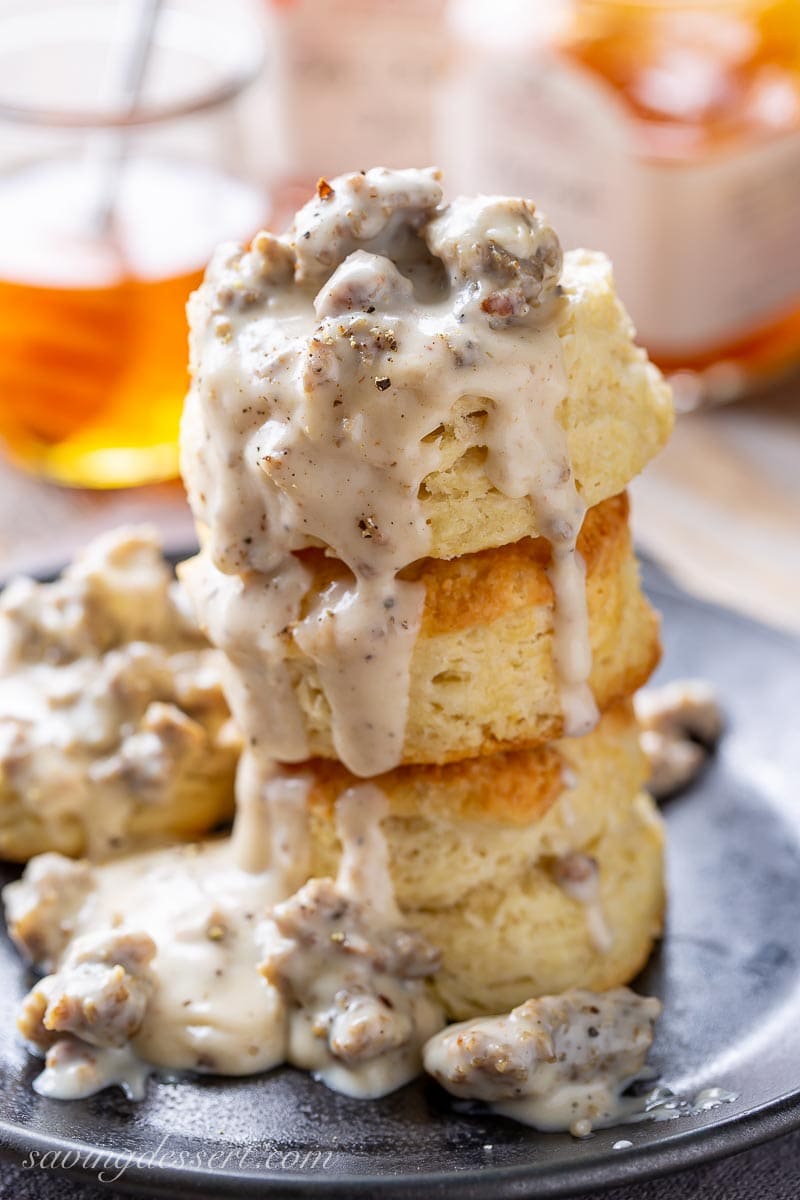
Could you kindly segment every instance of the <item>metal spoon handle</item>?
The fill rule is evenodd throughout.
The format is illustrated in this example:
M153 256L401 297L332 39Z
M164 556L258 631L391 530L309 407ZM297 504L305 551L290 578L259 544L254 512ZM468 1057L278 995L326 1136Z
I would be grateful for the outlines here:
M120 75L121 81L119 92L118 111L128 117L133 115L137 109L153 46L155 32L163 0L140 0L138 19L133 37L129 43ZM123 128L116 132L104 158L103 175L96 215L97 228L100 233L107 234L111 231L118 195L121 175L128 149L128 131Z

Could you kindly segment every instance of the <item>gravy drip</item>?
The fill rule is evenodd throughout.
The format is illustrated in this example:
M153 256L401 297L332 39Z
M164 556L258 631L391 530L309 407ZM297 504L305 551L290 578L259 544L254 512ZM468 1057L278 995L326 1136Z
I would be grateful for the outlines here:
M587 932L599 953L608 953L613 945L613 936L604 913L600 892L600 874L597 862L593 857L582 853L574 852L560 856L555 862L553 869L554 878L565 893L585 907Z
M567 734L585 733L597 716L587 681L591 663L583 568L575 545L586 508L575 487L559 410L567 389L555 319L560 308L561 249L555 236L527 201L487 196L443 204L438 172L374 170L325 182L282 238L260 233L250 249L222 247L190 305L192 382L182 432L183 472L205 549L183 576L211 640L230 655L229 702L256 755L296 762L307 756L301 712L293 695L292 643L314 661L328 707L337 757L356 775L372 776L395 767L402 757L412 653L425 600L422 586L398 578L399 571L429 553L431 540L419 494L426 477L440 465L439 433L458 413L475 415L475 444L484 447L490 483L508 496L529 497L539 526L554 547L550 575L555 597L555 649ZM347 565L352 576L305 603L309 580L296 552L320 545Z
M455 1096L487 1102L491 1110L544 1131L570 1130L575 1136L587 1136L594 1128L608 1126L644 1112L645 1100L621 1095L627 1086L641 1074L661 1005L656 999L641 997L624 987L600 993L576 989L559 996L529 1000L505 1015L464 1022L448 1027L430 1040L424 1050L424 1068Z
M388 807L384 796L371 784L347 790L337 803L337 819L343 850L337 881L315 878L273 911L277 939L262 969L267 979L283 994L289 1007L288 1061L312 1073L334 1090L363 1099L385 1095L421 1073L423 1044L444 1025L444 1014L425 986L425 979L438 969L440 954L419 933L402 928L390 882L386 845L378 824Z

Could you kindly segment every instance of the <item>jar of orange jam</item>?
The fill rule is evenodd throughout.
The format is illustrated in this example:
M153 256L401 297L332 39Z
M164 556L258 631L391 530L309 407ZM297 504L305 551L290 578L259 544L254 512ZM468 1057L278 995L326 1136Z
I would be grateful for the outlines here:
M541 5L518 0L451 0L449 16L453 45L440 116L440 155L459 188L530 194L549 216L566 244L604 249L613 260L618 288L651 355L681 383L685 400L725 398L800 362L800 3L796 0L553 0Z

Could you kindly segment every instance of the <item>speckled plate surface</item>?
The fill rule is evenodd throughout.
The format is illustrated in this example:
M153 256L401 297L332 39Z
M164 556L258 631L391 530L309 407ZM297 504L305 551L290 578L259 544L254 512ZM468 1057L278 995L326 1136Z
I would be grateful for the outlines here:
M158 1197L366 1196L483 1198L563 1196L682 1168L757 1143L800 1124L800 642L723 610L691 599L648 568L647 587L664 616L665 659L658 678L698 675L711 679L723 696L729 727L715 762L690 791L668 803L670 908L666 938L636 986L661 997L665 1006L652 1057L664 1083L687 1098L712 1085L738 1093L738 1100L698 1115L607 1130L578 1143L566 1135L544 1135L504 1120L457 1111L432 1081L420 1081L377 1103L348 1101L289 1068L249 1080L152 1081L144 1103L132 1105L116 1090L73 1105L41 1099L29 1087L38 1067L13 1038L13 1010L26 985L23 971L7 940L0 941L0 1138L7 1153L30 1162L47 1152L74 1174Z

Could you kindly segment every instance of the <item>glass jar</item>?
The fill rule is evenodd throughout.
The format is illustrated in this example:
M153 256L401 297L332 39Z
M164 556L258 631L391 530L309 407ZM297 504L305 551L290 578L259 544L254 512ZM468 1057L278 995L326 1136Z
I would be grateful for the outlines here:
M459 188L528 193L548 213L566 244L604 249L613 259L618 288L651 355L674 376L686 406L700 398L725 398L800 361L800 4L795 0L575 0L538 5L519 0L451 0L449 18L455 46L440 122L440 154Z
M143 8L141 0L26 0L6 4L0 16L0 363L0 438L16 462L65 484L99 487L125 486L170 478L177 474L177 433L186 383L186 297L200 281L207 258L220 239L250 237L264 221L267 206L261 190L244 176L239 97L262 68L261 27L246 4L167 0L160 6L141 90L134 104L125 93L125 77Z

